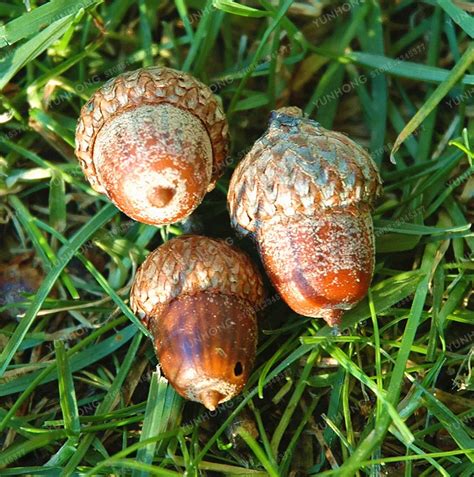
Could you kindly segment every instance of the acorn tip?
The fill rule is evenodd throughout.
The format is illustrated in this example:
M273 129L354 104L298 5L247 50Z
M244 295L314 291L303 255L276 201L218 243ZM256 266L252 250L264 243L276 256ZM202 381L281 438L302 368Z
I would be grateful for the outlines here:
M343 310L333 309L327 309L325 310L321 310L320 317L324 319L329 326L333 327L337 327L341 324L342 320L342 316L344 312Z
M151 204L159 208L167 206L174 196L176 192L173 188L167 187L162 187L161 186L154 188L153 193L154 194L150 194L149 199Z
M215 390L204 390L199 396L199 400L208 410L213 411L216 409L219 403L225 396L219 392Z

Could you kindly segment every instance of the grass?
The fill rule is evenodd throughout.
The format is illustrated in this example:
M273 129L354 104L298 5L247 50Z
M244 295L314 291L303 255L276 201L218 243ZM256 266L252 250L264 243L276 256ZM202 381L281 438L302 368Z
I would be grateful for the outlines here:
M0 475L182 475L461 476L474 476L474 294L473 175L474 21L468 3L439 0L386 2L364 1L299 3L290 1L235 2L230 0L160 2L156 0L55 0L48 2L0 2L0 175L2 239L0 277ZM377 256L375 276L368 297L345 316L339 336L321 322L294 315L268 286L268 302L262 312L257 363L244 393L211 414L197 404L184 402L155 370L156 360L148 334L128 307L129 289L136 269L150 250L174 236L190 232L225 238L258 258L252 243L234 236L226 211L226 192L232 170L264 128L272 108L295 104L326 127L345 132L369 150L383 175L385 192L374 213ZM102 83L121 72L158 63L191 72L212 87L222 100L230 122L232 153L225 176L188 221L160 228L134 223L89 187L74 156L74 129L81 105Z

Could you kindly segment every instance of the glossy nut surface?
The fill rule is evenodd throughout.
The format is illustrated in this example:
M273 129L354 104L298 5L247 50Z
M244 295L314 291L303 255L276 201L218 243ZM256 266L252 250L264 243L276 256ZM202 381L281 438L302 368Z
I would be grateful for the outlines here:
M124 213L138 221L158 225L176 222L185 218L199 205L206 193L211 190L222 173L229 146L227 121L221 107L209 88L188 74L164 67L151 67L125 73L109 81L100 88L82 108L76 132L76 153L86 176L94 189L108 196Z
M302 117L301 111L296 108L285 108L273 113L268 129L235 170L229 187L228 202L232 225L242 234L252 234L256 239L265 268L274 286L291 308L302 315L323 318L331 325L339 323L344 310L351 308L366 295L372 277L374 264L374 246L373 227L370 212L374 201L381 192L381 181L375 165L365 150L343 134L324 129L316 122Z
M194 295L185 295L172 301L160 320L151 322L160 364L165 375L181 395L190 400L201 402L209 409L213 410L221 403L238 394L244 387L254 363L257 340L257 330L256 315L253 307L247 301L237 297L208 291L204 291Z

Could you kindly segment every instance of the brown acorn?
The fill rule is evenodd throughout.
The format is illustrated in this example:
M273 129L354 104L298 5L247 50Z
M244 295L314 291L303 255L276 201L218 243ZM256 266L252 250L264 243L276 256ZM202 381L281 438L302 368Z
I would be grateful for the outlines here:
M245 407L238 415L234 417L226 428L225 433L227 436L234 449L239 450L241 449L245 450L249 450L245 442L240 435L240 431L243 430L250 434L254 439L258 439L259 434L255 420L251 412ZM227 410L224 414L223 418L227 419L231 411Z
M144 321L154 338L155 349L163 372L178 393L187 399L203 403L209 410L214 410L217 405L230 399L239 393L246 383L255 359L257 336L256 310L262 305L264 295L262 278L249 257L241 251L220 240L191 235L173 238L150 254L138 270L131 292L131 307Z
M76 132L76 153L85 174L94 189L104 194L121 210L130 217L141 222L157 225L167 224L183 220L200 204L205 194L214 188L216 181L222 173L229 146L227 121L218 101L209 88L189 74L164 67L149 67L122 74L104 84L82 108Z
M372 278L374 266L374 238L371 211L374 201L381 192L381 180L376 167L367 152L344 134L324 129L315 121L303 117L301 109L291 107L280 109L272 114L268 130L256 143L234 172L229 188L228 201L232 224L244 235L250 233L256 239L265 268L275 288L294 311L305 316L324 318L330 326L339 324L344 311L351 308L366 295Z
M44 277L40 270L34 266L30 254L22 254L16 256L6 263L0 263L0 306L11 305L25 301L24 294L30 294L35 293L40 286ZM19 318L20 307L10 307L0 314L2 315Z

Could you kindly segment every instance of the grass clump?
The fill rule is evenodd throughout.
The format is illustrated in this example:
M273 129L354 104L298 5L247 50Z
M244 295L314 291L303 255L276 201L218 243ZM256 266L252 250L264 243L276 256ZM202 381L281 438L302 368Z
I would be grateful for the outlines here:
M43 1L0 3L0 123L1 258L0 387L0 475L332 475L336 476L369 475L471 476L474 472L474 409L472 365L474 354L474 237L470 227L473 216L473 11L466 2L426 1L271 2L119 0ZM374 214L378 256L375 275L368 298L346 314L338 337L320 321L294 315L272 291L262 316L257 363L245 393L210 415L196 404L184 403L155 371L156 360L147 333L127 306L131 279L148 252L173 236L191 231L226 238L256 256L252 244L234 237L226 211L226 192L232 170L264 128L270 110L285 105L297 105L323 125L346 133L370 150L384 180L385 193ZM133 222L89 187L74 156L74 131L80 107L102 83L124 71L150 65L165 65L193 73L221 97L230 122L233 149L226 173L188 222L159 228Z

